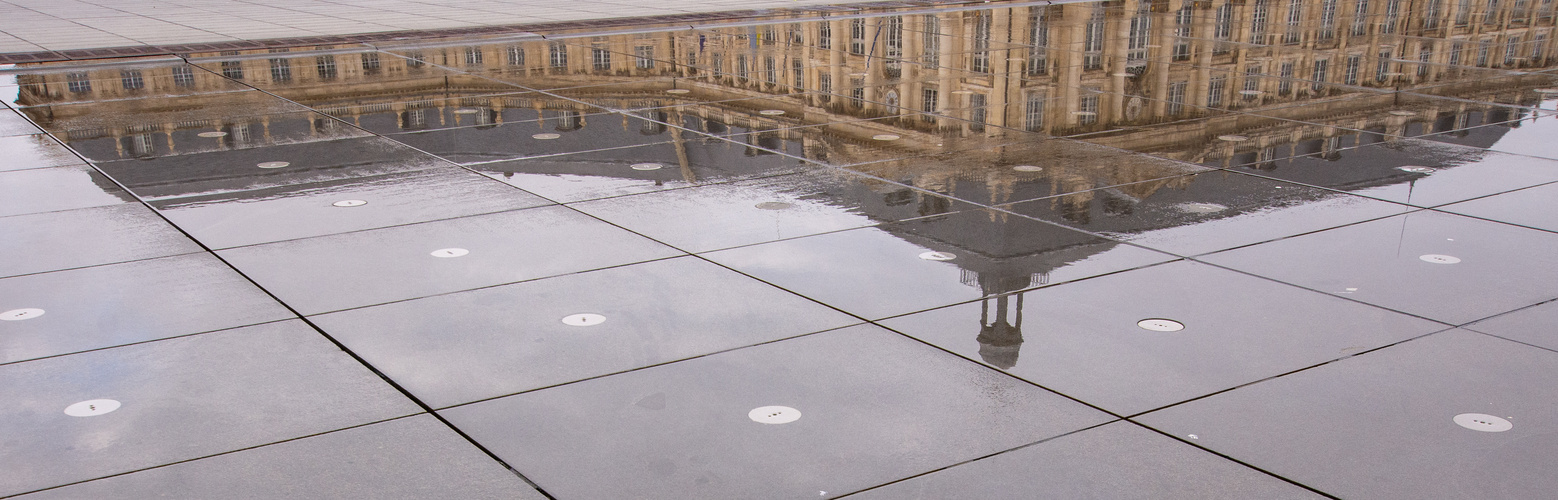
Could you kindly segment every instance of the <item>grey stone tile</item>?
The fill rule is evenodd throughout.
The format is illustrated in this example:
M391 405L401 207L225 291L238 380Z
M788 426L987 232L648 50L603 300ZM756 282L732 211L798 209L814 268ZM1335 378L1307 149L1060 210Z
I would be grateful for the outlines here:
M562 207L537 208L225 250L219 252L229 262L303 314L313 314L627 264L678 255L673 249ZM431 253L448 248L468 250L469 254L442 258Z
M1127 422L1116 422L1027 447L853 495L848 498L919 500L959 498L1014 499L1024 498L1197 499L1226 498L1325 498L1307 490Z
M1547 430L1556 424L1558 353L1457 329L1150 414L1139 419L1146 424L1190 440L1203 447L1342 498L1532 498L1545 496L1558 482L1545 465L1555 459L1558 435ZM1481 432L1458 426L1452 418L1465 413L1489 414L1513 422L1513 428L1504 432Z
M0 233L8 236L0 241L0 277L4 277L167 256L202 251L201 247L147 208L136 202L98 207L5 217L0 217Z
M13 215L28 214L119 204L134 201L134 197L122 190L110 180L90 167L84 166L71 166L4 172L0 172L0 217Z
M430 415L419 415L193 461L82 483L19 497L28 500L94 498L278 498L282 497L407 499L441 497L476 499L544 499L529 485Z
M8 340L0 350L0 362L11 362L292 318L292 314L248 281L208 253L200 253L134 262L0 279L0 310L42 309L43 315L0 325Z
M440 411L454 424L558 498L691 497L722 498L814 498L834 496L1106 422L1107 415L877 327L859 326ZM800 411L800 419L786 424L763 424L749 418L750 411L775 404Z
M11 403L0 411L0 425L11 444L0 450L0 463L10 472L0 477L0 494L12 495L280 441L416 413L419 408L302 322L293 321L1 366L0 398ZM100 399L116 400L122 405L116 411L89 417L68 416L63 410L75 403Z

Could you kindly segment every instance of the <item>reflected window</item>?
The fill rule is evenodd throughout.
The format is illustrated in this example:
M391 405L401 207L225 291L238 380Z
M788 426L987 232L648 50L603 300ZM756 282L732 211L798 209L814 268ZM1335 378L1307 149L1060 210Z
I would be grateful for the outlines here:
M1193 8L1188 4L1176 12L1176 37L1173 49L1173 56L1174 60L1188 60L1191 55L1190 37L1194 36L1192 23L1193 19Z
M1316 59L1313 66L1312 77L1311 90L1315 91L1319 91L1325 88L1324 83L1328 81L1328 73L1329 59Z
M66 73L67 89L73 93L81 93L92 92L91 82L87 73L81 72Z
M855 108L860 108L863 106L864 98L864 83L862 79L855 78L851 80L850 99L850 105Z
M1278 94L1285 96L1290 95L1292 91L1292 86L1295 69L1295 64L1292 62L1285 62L1281 64L1279 72L1279 79Z
M747 56L744 54L738 54L735 63L735 75L738 81L744 82L747 80L749 75L747 65Z
M976 12L974 22L974 32L972 52L971 70L980 73L988 73L990 69L988 52L991 33L991 17L989 12Z
M361 54L360 61L363 72L367 75L374 75L379 73L381 69L381 63L379 53L370 52Z
M1335 28L1337 0L1323 0L1321 7L1321 17L1320 28L1318 36L1319 40L1330 40L1335 38Z
M271 81L280 83L291 82L292 78L290 67L290 60L274 58L269 60Z
M796 58L792 60L792 77L793 87L797 89L804 87L804 65L802 59Z
M1459 65L1461 62L1461 55L1464 49L1463 44L1459 42L1451 44L1451 51L1449 55L1448 64L1452 65Z
M1207 101L1209 107L1218 107L1222 106L1226 90L1227 76L1218 76L1209 80L1208 89L1208 96Z
M1417 70L1417 76L1420 78L1425 78L1428 76L1430 67L1428 63L1431 61L1433 53L1432 45L1426 44L1420 48L1419 58L1419 62Z
M1481 67L1488 67L1488 61L1490 45L1487 41L1483 41L1478 44L1476 63L1476 66Z
M1144 64L1148 54L1147 46L1150 42L1151 6L1150 2L1143 2L1139 7L1135 16L1131 18L1129 27L1127 53L1127 66L1133 66Z
M940 33L941 29L939 17L935 15L922 15L923 24L922 43L923 48L922 61L926 66L933 68L939 65L940 59L939 55L941 48L941 37Z
M1424 29L1435 29L1439 27L1441 12L1441 5L1443 0L1428 0L1425 10L1424 19Z
M1390 64L1392 57L1392 53L1388 50L1378 52L1378 64L1376 70L1376 81L1382 83L1388 80L1390 76Z
M765 56L764 61L764 82L771 85L775 85L778 83L777 72L777 64L775 58L772 56Z
M195 79L191 68L186 65L182 65L172 67L173 83L179 87L195 87Z
M1506 39L1505 55L1503 65L1508 66L1514 65L1519 57L1519 50L1522 36L1511 36Z
M898 77L901 73L901 59L903 55L903 24L901 16L892 16L887 18L884 36L885 62L886 73L888 77Z
M1220 6L1216 11L1214 29L1214 37L1218 40L1223 41L1227 41L1231 40L1233 24L1233 2L1229 1Z
M465 50L465 66L472 67L482 66L484 64L483 53L479 47L467 47Z
M1352 55L1347 58L1346 67L1344 71L1344 83L1351 85L1355 85L1358 83L1362 57L1361 55Z
M921 110L927 113L933 113L938 110L939 92L937 89L930 89L922 89ZM933 117L926 117L926 121L934 121Z
M121 70L121 81L122 87L126 90L139 90L144 88L144 82L143 75L141 70Z
M316 71L319 79L324 80L328 80L336 78L338 73L336 63L335 56L331 55L325 55L316 57Z
M1396 32L1400 14L1400 0L1386 0L1385 10L1386 8L1385 16L1380 28L1380 33L1389 34Z
M554 42L549 48L549 59L550 67L556 69L566 68L568 64L567 50L567 46L560 42Z
M821 21L816 24L818 25L817 48L824 50L832 50L832 29L830 21Z
M1104 23L1105 17L1105 8L1103 4L1096 4L1086 26L1083 47L1084 51L1083 70L1102 69L1102 53L1105 27ZM985 17L985 40L988 41L988 18Z
M1178 115L1182 113L1185 96L1188 85L1187 81L1171 82L1168 90L1166 115Z
M1471 8L1471 4L1473 0L1458 0L1456 10L1456 14L1454 22L1455 27L1463 28L1468 26L1470 22Z
M1367 34L1368 21L1369 17L1368 11L1369 7L1369 0L1357 0L1355 7L1354 16L1350 33L1354 36L1362 36ZM1463 2L1468 2L1471 0L1463 0Z
M132 155L138 157L144 157L153 155L155 151L154 143L152 134L144 133L133 135L129 137L129 148Z
M1266 43L1266 36L1268 9L1267 0L1255 0L1250 17L1251 22L1250 37L1249 43L1258 45L1262 45Z
M974 131L983 131L988 120L987 119L988 112L987 107L987 98L985 94L970 94L970 129Z
M1497 24L1499 16L1499 0L1488 0L1485 9L1483 20L1483 24L1490 25Z
M900 113L900 109L899 107L900 101L898 93L891 90L886 92L883 98L886 112L891 115L895 115Z
M1303 0L1290 0L1288 8L1287 21L1283 39L1283 44L1297 44L1301 39L1301 29Z
M425 57L423 53L419 51L415 51L406 53L408 67L413 68L422 68L425 64Z
M1100 91L1097 87L1084 87L1082 90L1084 94L1080 99L1079 108L1080 113L1079 118L1079 123L1085 125L1097 123L1098 119ZM1183 92L1183 86L1180 91Z
M655 47L651 45L641 45L636 47L635 46L636 64L637 69L651 69L655 68Z
M509 66L521 67L526 65L525 50L519 46L511 46L507 48L507 61Z
M856 55L865 55L865 50L866 28L865 19L858 18L851 20L850 28L850 40L849 53Z
M1030 75L1042 75L1047 73L1047 63L1049 32L1049 20L1047 7L1029 7L1029 13L1030 28L1029 41L1032 48L1027 62L1026 73Z
M1028 94L1025 104L1024 115L1024 129L1030 131L1041 131L1043 127L1045 110L1046 94L1042 92L1033 92Z
M1252 101L1257 99L1260 86L1260 78L1261 68L1259 64L1252 64L1246 66L1244 73L1243 86L1243 98L1247 101Z
M232 79L244 79L244 73L241 61L224 61L220 63L221 69L222 76ZM222 55L238 55L237 51L230 51L228 52L222 52Z
M592 68L595 70L611 70L611 52L603 48L597 48L592 48Z

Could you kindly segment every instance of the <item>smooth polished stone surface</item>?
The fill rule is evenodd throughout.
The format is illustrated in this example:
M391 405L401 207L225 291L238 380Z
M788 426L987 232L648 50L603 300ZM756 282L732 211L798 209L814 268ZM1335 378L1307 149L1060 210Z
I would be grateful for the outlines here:
M9 473L0 476L0 494L17 494L315 434L415 413L418 407L300 321L291 321L29 362L0 366L0 376L9 382L0 386L0 399L9 402L0 412L0 425L10 444L0 450L0 462ZM73 417L62 412L68 405L92 399L113 399L123 404L116 411L92 417Z
M1549 231L1558 232L1558 184L1549 184L1444 206L1436 208L1441 211L1489 219Z
M1317 186L1342 190L1363 196L1422 207L1433 207L1551 182L1558 181L1558 161L1415 140L1404 140L1337 151L1335 156L1317 155L1296 157L1271 163L1241 167L1236 170Z
M867 319L879 319L1033 287L1101 275L1172 260L1174 256L1125 245L1077 231L1013 215L973 210L882 225L714 252L704 254L710 260ZM920 257L927 252L948 252L956 258L938 262Z
M1515 311L1467 325L1465 328L1553 350L1558 351L1558 302L1549 302L1528 308Z
M1558 481L1546 465L1558 457L1558 434L1550 431L1558 422L1558 353L1456 329L1154 413L1140 418L1145 424L1177 436L1197 435L1196 444L1341 498L1539 498L1558 487ZM1456 425L1451 418L1464 413L1490 414L1514 422L1513 429L1503 432L1481 432Z
M450 165L395 142L379 138L360 138L279 145L261 148L240 149L161 157L147 160L124 160L99 163L99 168L138 195L149 200L247 191L411 171Z
M576 114L552 120L496 125L489 127L461 127L392 135L392 139L456 163L471 164L573 153L654 144L677 140L680 133L655 122L613 114ZM555 138L536 138L542 134L556 134Z
M858 326L441 411L448 419L557 498L687 497L730 498L819 498L850 492L1109 421L1105 414L873 326ZM783 405L800 411L800 419L783 425L754 422L747 414L756 407Z
M190 253L203 251L201 247L155 213L139 203L123 203L98 207L4 217L0 217L0 233L7 236L0 239L0 277L4 277Z
M224 250L218 254L290 306L307 315L621 265L675 256L681 252L562 207L536 208ZM429 253L450 247L468 250L470 254L449 258L435 257Z
M18 170L83 164L81 160L46 134L32 134L6 137L0 136L0 171Z
M1027 447L860 493L849 498L872 499L926 500L956 498L1013 499L1023 498L1175 499L1194 500L1214 498L1312 499L1324 497L1255 470L1236 464L1128 422L1115 422Z
M118 204L135 201L134 197L122 190L111 180L87 166L69 166L4 172L0 172L0 217L58 211Z
M695 253L872 225L880 221L900 220L920 216L907 202L916 196L907 190L895 190L884 195L877 194L884 186L877 181L844 171L818 167L800 173L575 203L570 207L684 250Z
M1204 261L1376 305L1458 325L1558 297L1550 283L1558 279L1558 256L1546 250L1558 244L1558 234L1431 211L1422 211L1200 257ZM1425 261L1424 256L1444 255L1460 259L1458 263L1444 264Z
M82 483L19 497L26 500L97 498L282 498L286 497L411 499L437 497L453 497L473 499L543 499L535 489L430 415L423 414L163 467Z
M151 204L174 223L210 248L217 249L348 232L539 206L551 203L536 196L462 169L447 167L369 177L342 179L317 183L292 185L258 190L162 200ZM353 200L367 203L355 206L335 206L340 202Z
M1192 256L1404 213L1411 207L1311 187L1225 171L1214 171L1069 194L1001 206L1014 212L1082 230L1089 231L1163 251Z
M601 198L792 173L815 168L796 157L779 155L743 144L715 138L689 138L685 141L660 143L476 165L471 168L525 190L559 202L566 203ZM767 149L798 153L803 145L792 142L783 142ZM646 170L651 163L659 167Z
M23 321L8 321L0 326L6 341L0 348L0 364L10 362L280 320L293 317L286 309L210 254L198 253L157 259L0 279L0 310L31 308L44 309L45 315Z
M29 135L38 133L40 130L23 116L10 111L0 111L0 137L8 137Z
M693 257L682 257L318 316L313 321L364 359L431 406L438 408L535 389L849 325L859 320ZM565 324L563 318L580 313L604 315L604 323L587 326Z
M977 302L886 320L880 324L1120 415L1136 414L1448 328L1448 326L1197 263L1177 262L1014 294L986 298ZM1159 317L1184 324L1183 330L1171 332L1148 331L1137 322Z

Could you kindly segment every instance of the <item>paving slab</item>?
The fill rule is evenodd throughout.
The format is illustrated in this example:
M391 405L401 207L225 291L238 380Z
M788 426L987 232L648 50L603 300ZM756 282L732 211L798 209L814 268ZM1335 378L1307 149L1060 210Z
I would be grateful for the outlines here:
M0 310L41 310L36 317L0 324L8 342L0 350L0 364L247 325L295 317L262 291L210 254L197 253L149 260L0 279Z
M155 213L139 203L123 203L115 205L23 215L0 217L0 234L9 235L0 242L0 277L4 277L199 252L202 248Z
M1341 498L1419 498L1442 497L1517 498L1541 497L1558 485L1544 464L1554 459L1558 435L1550 431L1558 414L1553 379L1558 367L1558 353L1457 329L1143 416L1141 422L1209 449ZM1463 414L1487 415L1514 423L1506 432L1488 432L1498 427L1469 421L1483 430L1461 427L1454 418ZM1484 415L1473 419L1494 422Z
M230 453L213 457L78 484L18 497L27 500L94 498L278 498L282 497L411 499L447 496L474 499L543 499L540 493L432 416L423 414Z
M1544 250L1558 244L1558 234L1431 211L1421 211L1200 257L1204 261L1341 296L1457 325L1553 299L1558 293L1549 284L1558 277L1558 257Z
M224 250L218 254L290 306L307 315L578 272L675 256L681 252L562 207L536 208Z
M113 205L135 201L134 197L120 188L111 180L90 167L83 165L0 172L0 217Z
M299 320L1 366L0 373L8 383L0 386L0 394L8 403L0 420L11 444L0 452L0 461L9 472L0 479L0 494L11 495L99 478L412 414L418 407ZM95 400L117 400L117 410L109 403L84 409L72 405ZM68 407L74 413L96 416L73 416L64 412Z
M1127 422L1115 422L988 458L848 496L852 499L885 499L922 500L956 498L1016 499L1023 498L1130 499L1289 498L1293 499L1326 497Z
M706 258L776 285L868 319L879 319L1048 284L1080 279L1173 260L1174 256L1119 243L1085 233L1018 216L979 209L707 253Z
M151 203L168 219L210 248L218 249L318 236L541 206L551 202L469 171L453 167L437 167L424 170L201 196L167 199Z
M313 321L386 375L436 409L649 366L848 325L859 320L693 257L682 257L312 317Z
M1120 415L1133 415L1448 328L1444 325L1193 262L1176 262L1014 294L989 297L976 302L886 320L880 324ZM1142 322L1169 321L1167 328ZM1264 307L1268 303L1284 304L1280 309Z
M1105 414L874 326L859 326L440 411L453 423L556 497L706 497L827 498L1110 421ZM758 423L748 416L754 409L782 405L799 413L799 419L783 424Z

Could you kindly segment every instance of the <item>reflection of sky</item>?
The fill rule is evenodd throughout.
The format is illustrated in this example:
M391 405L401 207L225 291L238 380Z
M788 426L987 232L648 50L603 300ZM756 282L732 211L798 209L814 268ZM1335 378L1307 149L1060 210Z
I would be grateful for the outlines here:
M1558 157L1558 147L1553 144L1555 138L1558 138L1558 113L1544 112L1534 117L1523 120L1518 128L1510 128L1490 149L1514 153L1551 157ZM1552 110L1558 107L1558 100L1545 100L1540 105L1542 109Z

